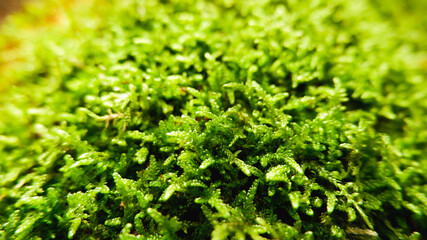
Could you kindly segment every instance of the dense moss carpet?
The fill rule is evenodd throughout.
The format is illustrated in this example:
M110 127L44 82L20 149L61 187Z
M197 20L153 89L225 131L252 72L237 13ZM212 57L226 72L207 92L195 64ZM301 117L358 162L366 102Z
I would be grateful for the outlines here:
M47 0L30 2L21 13L14 14L1 24L0 39L0 239L375 239L426 239L427 222L427 30L426 1L368 0L353 1L341 0L282 1L278 0L124 0L62 1Z

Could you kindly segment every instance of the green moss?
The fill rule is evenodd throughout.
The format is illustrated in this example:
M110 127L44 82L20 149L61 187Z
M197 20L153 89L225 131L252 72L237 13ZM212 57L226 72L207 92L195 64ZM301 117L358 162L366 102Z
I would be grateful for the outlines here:
M51 0L29 4L23 13L12 15L2 26L0 32L0 211L0 239L319 239L419 239L427 233L427 92L426 88L427 66L427 19L423 11L424 1L322 1L164 0L58 1Z

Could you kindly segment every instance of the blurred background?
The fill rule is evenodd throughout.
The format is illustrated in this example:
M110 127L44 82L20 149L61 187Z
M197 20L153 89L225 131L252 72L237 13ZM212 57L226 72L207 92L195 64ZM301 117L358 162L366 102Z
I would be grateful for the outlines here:
M0 0L0 21L4 19L8 14L15 10L19 9L19 8L24 0Z

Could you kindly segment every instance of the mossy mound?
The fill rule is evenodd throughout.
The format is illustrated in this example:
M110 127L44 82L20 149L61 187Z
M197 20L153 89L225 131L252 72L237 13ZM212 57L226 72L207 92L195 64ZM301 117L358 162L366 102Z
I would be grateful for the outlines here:
M427 41L425 1L360 1L194 0L164 0L58 1L50 0L28 4L24 12L10 17L0 30L0 220L0 239L353 239L420 239L427 230Z

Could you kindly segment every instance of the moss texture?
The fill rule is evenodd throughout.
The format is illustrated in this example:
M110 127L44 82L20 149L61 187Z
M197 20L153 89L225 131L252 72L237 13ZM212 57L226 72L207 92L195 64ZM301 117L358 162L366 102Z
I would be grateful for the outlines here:
M23 13L12 15L0 28L0 239L346 239L419 239L426 236L427 222L427 18L423 12L427 5L426 1L344 0L283 1L275 0L160 0L60 1L49 0L28 4Z

